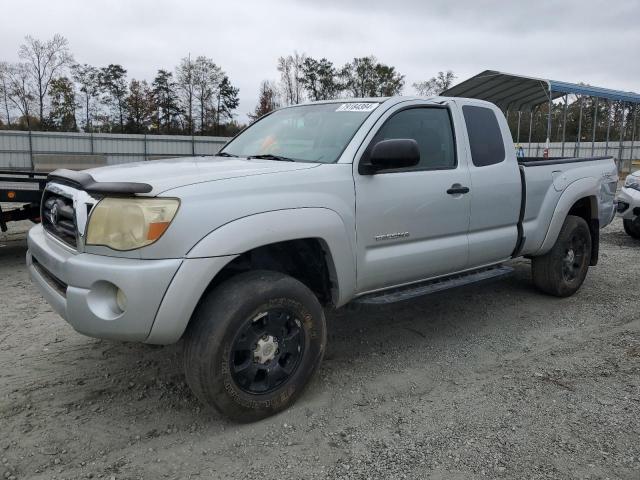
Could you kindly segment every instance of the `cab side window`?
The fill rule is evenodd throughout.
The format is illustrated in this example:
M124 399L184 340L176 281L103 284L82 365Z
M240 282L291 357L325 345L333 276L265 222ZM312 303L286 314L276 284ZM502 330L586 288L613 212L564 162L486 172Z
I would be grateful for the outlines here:
M483 167L499 163L505 160L504 140L494 111L488 108L470 105L466 105L462 108L469 139L472 159L473 164L477 167Z
M454 139L451 120L448 109L444 108L417 107L399 111L388 119L376 134L369 147L369 152L378 141L393 139L412 139L417 142L420 152L420 164L405 170L422 170L456 168L456 160Z

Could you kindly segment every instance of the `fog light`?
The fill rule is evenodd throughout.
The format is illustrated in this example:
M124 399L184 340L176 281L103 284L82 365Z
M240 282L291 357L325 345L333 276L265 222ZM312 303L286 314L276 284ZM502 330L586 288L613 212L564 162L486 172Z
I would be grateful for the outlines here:
M101 280L94 283L91 287L87 296L87 303L92 313L102 320L114 320L123 315L124 310L127 306L127 299L125 294L115 284Z
M118 288L116 295L116 302L119 309L123 312L126 310L127 304L127 298L125 294L122 290Z

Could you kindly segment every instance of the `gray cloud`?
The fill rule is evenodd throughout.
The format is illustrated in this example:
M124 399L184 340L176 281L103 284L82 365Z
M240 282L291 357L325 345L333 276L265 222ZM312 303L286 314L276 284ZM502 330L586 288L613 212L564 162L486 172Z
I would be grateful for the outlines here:
M221 65L240 89L241 103L238 112L242 121L255 104L260 80L277 78L276 57L296 51L316 57L325 56L339 65L356 56L374 54L382 61L396 66L407 78L406 94L412 93L411 83L433 76L439 70L453 69L461 80L487 68L627 90L639 90L640 4L637 0L607 2L584 0L523 2L490 0L410 0L390 2L386 0L350 1L342 0L268 2L256 0L223 4L208 1L116 0L105 2L31 0L4 4L0 34L0 59L15 60L18 46L26 33L44 39L58 32L68 37L77 61L98 65L121 63L132 77L152 79L158 68L172 68L186 54L210 56Z

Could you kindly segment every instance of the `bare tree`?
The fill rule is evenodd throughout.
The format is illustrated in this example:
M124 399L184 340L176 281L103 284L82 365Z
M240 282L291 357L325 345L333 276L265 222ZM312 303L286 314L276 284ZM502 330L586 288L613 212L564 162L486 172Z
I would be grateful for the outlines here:
M91 104L93 100L98 98L100 93L100 73L97 68L87 64L77 64L72 67L73 77L75 81L80 85L80 91L84 96L85 122L84 131L91 131L91 108L92 110Z
M445 90L452 86L453 82L457 77L450 69L446 72L439 71L436 76L425 81L413 84L413 86L417 91L420 96L432 96L441 94Z
M208 121L209 114L216 111L211 102L216 98L220 83L225 75L220 67L215 64L212 59L202 56L198 56L195 62L195 68L194 72L195 78L194 85L195 83L194 97L199 106L200 124L200 131L206 130Z
M292 105L301 103L304 98L303 94L304 90L304 86L301 80L303 76L303 66L307 56L294 51L294 54L286 57L279 57L277 63L277 68L281 76L281 86L283 93L284 100L287 105Z
M19 51L19 57L25 61L30 79L34 84L38 99L39 115L40 122L44 121L44 105L48 90L54 78L61 76L65 67L71 65L73 59L69 49L67 39L56 33L52 39L44 42L29 36L25 36L25 43L20 46Z
M24 63L11 64L7 72L8 83L9 99L19 111L24 119L28 128L31 129L31 118L33 106L37 96L34 92L30 83L30 72L29 65Z
M179 90L181 98L181 102L184 110L187 124L188 134L194 134L194 119L193 115L196 86L196 66L195 62L191 60L190 54L188 57L184 57L176 69L176 74L177 86Z
M11 128L11 119L9 105L9 71L10 65L6 62L0 62L0 95L2 96L3 106L6 115L7 125Z

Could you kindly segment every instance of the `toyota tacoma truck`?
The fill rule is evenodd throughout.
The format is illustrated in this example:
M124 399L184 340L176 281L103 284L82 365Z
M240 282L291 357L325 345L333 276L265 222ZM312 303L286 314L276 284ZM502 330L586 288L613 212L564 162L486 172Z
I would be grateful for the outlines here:
M599 229L612 221L618 172L613 158L517 158L507 122L496 105L474 99L396 97L319 102L289 107L267 114L235 137L214 157L184 158L98 168L79 172L59 170L49 175L41 205L42 223L29 230L27 262L31 277L51 306L78 332L93 337L164 345L184 340L184 367L187 382L199 400L238 421L256 420L283 410L297 399L320 364L326 345L325 310L350 304L385 304L506 274L510 258L531 258L533 284L544 293L564 298L575 293L598 258Z
M623 221L623 225L626 233L633 238L640 240L640 171L636 171L626 177L626 179L617 201L617 210Z

